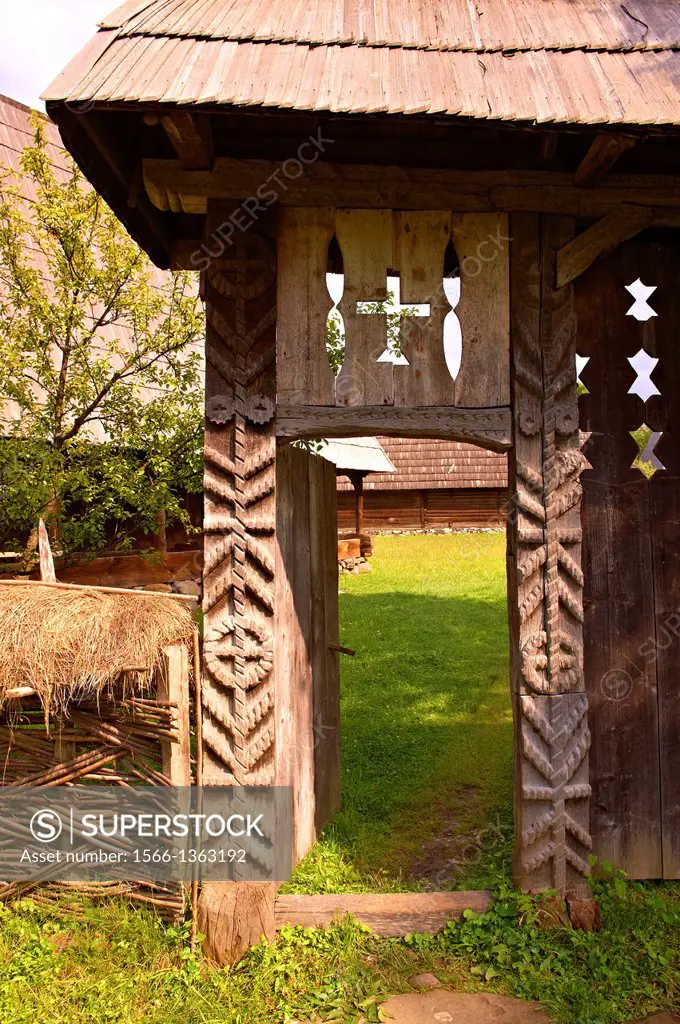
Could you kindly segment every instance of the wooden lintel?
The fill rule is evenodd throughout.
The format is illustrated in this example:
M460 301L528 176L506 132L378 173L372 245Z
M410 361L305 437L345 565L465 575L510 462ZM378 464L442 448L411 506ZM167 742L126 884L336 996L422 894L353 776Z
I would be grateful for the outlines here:
M210 198L229 198L241 204L234 217L234 233L257 221L267 207L277 202L286 206L456 210L462 212L529 212L561 214L587 218L601 217L623 203L669 208L668 224L680 225L680 175L610 175L597 187L576 187L572 174L554 171L478 171L362 165L337 165L319 161L301 169L272 161L217 158L211 171L189 171L176 160L148 159L143 162L143 178L150 201L161 211L175 210L190 214L204 214Z
M634 146L638 140L631 136L600 133L596 137L575 173L574 180L576 185L582 187L588 187L598 184L613 167L623 153Z
M511 448L511 412L509 407L481 409L467 409L451 407L427 407L413 408L390 406L336 407L324 406L290 406L278 405L276 415L276 437L286 441L315 438L384 435L389 436L426 437L455 440L475 444L482 448L503 453Z
M664 218L669 212L665 209L627 204L622 204L584 231L558 251L556 259L556 287L560 288L572 282L588 269L600 256L613 251L625 241L633 237L656 221Z
M461 891L456 892L379 894L300 895L278 896L275 901L274 911L275 925L277 932L286 926L297 925L309 928L328 928L335 922L350 914L380 937L402 937L408 934L421 932L431 934L441 931L449 921L461 918L466 909L484 914L493 902L489 891Z
M187 170L209 170L213 162L213 150L212 135L209 118L202 114L196 114L179 109L161 118L161 122L178 156L183 168Z

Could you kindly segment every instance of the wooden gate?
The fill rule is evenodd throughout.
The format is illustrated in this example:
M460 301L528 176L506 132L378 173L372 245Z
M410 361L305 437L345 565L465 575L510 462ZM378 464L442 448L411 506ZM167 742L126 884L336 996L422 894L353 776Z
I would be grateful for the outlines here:
M582 379L591 394L581 397L581 427L593 433L585 451L593 468L583 474L585 672L591 712L591 827L595 853L637 878L680 878L680 614L677 581L680 577L680 408L677 398L680 375L680 292L680 251L662 237L659 242L632 242L599 261L576 283L575 302L579 325L579 354L590 358ZM639 448L630 433L645 425L662 435L645 453L663 464L649 480L633 463ZM642 350L659 361L650 377L659 393L645 401L629 391L642 381L629 361ZM635 297L625 288L639 280L648 288L631 313Z

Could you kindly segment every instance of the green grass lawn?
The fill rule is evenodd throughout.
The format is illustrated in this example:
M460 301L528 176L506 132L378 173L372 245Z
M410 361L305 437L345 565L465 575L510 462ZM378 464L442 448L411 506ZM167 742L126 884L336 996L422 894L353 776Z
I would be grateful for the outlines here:
M512 798L512 717L509 692L505 556L505 536L501 533L376 537L372 573L340 576L341 643L357 650L356 658L341 658L342 809L287 887L289 891L310 892L411 888L423 882L441 888L486 884L509 848Z

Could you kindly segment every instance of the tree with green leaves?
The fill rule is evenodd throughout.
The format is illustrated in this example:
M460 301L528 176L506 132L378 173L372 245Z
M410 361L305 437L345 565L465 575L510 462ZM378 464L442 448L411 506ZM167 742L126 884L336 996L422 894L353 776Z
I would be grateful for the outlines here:
M68 158L66 172L54 166L49 156L45 120L35 115L33 143L23 151L20 174L9 171L0 175L0 546L22 544L41 515L64 552L101 550L108 543L124 549L139 532L152 534L160 521L189 523L182 495L201 490L203 375L201 348L205 322L193 274L161 275Z

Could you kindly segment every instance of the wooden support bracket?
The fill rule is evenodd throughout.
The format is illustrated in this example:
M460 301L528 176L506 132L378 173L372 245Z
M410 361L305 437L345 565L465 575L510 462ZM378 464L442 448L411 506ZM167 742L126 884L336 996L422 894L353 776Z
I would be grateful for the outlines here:
M638 139L630 136L599 133L575 172L574 180L576 185L582 187L590 187L598 184L613 167L623 153L635 146Z
M626 204L622 204L579 235L559 250L556 257L556 287L559 289L573 281L588 269L600 256L613 251L621 244L669 214L667 209Z

